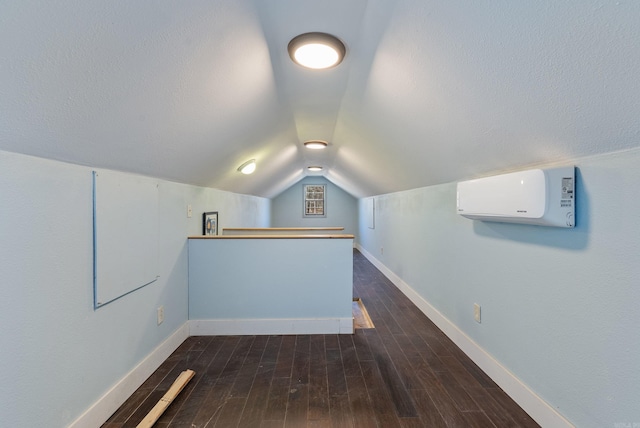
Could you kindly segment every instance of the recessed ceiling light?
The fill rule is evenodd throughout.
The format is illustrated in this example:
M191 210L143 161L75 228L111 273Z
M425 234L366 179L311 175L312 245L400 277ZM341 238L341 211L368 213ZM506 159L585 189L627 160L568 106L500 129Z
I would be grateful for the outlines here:
M256 167L256 163L255 159L252 159L244 163L239 167L238 166L238 171L244 174L251 174L255 171Z
M346 51L345 45L336 37L329 34L317 32L312 32L299 35L292 39L288 46L288 51L292 60L298 64L305 67L315 69L324 69L334 67L341 63L345 55Z
M318 171L322 171L323 169L323 167L321 166L309 166L307 167L309 171L317 172Z
M325 149L328 145L328 143L324 141L318 140L311 140L305 142L304 145L306 148L311 149L317 150L318 149Z

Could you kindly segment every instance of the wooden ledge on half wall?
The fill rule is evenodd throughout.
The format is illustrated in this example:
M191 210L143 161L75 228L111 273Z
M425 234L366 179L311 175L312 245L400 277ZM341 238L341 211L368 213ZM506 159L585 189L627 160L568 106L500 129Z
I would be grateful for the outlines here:
M272 232L280 231L284 232L293 231L303 232L308 231L340 231L344 230L344 227L271 227L267 228L223 228L223 234L226 232L240 232L238 231L247 232Z
M221 235L282 235L323 235L344 234L344 227L270 227L268 228L222 228Z
M354 239L354 234L254 234L252 235L203 235L189 236L188 239L212 239L216 240L223 239Z

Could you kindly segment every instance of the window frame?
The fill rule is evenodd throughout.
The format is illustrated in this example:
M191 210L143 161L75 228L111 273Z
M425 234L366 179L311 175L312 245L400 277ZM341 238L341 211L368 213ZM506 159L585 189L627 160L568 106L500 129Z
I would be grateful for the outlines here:
M305 184L303 187L303 218L326 218L327 207L326 200L327 200L326 193L326 184ZM308 202L314 202L314 210L318 210L318 205L316 205L318 201L321 201L322 213L309 213L308 206ZM316 188L322 188L322 198L307 198L311 194L315 195L315 194L319 193Z

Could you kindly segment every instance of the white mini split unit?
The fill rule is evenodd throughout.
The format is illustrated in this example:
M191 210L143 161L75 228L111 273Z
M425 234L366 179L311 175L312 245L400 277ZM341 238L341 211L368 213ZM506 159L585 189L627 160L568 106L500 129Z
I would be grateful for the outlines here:
M573 166L547 169L536 169L506 174L457 183L457 213L468 218L487 221L530 224L537 225L571 228L575 226L575 169Z

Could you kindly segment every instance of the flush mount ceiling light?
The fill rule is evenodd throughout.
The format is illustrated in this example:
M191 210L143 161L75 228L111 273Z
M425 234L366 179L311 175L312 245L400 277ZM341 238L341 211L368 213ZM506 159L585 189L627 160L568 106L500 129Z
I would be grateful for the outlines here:
M298 35L290 41L288 47L288 51L291 58L295 63L308 68L317 69L324 69L334 67L341 63L345 55L346 51L345 45L336 37L329 34L317 32L312 32Z
M315 150L324 149L328 146L328 143L324 141L318 140L311 140L305 142L304 145L306 148Z
M239 167L238 166L238 171L245 175L251 174L255 171L256 167L256 163L255 159L252 159L244 163Z
M321 166L307 166L308 170L314 172L322 171L323 169L323 167Z

